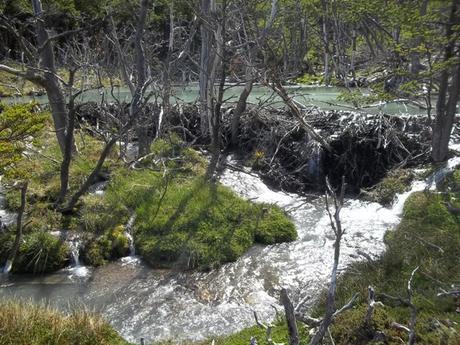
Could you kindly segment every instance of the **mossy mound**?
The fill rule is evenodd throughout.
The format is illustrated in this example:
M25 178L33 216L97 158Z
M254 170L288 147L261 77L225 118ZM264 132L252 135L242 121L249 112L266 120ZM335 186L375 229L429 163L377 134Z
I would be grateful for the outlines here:
M124 176L120 179L115 179L113 189L109 188L107 193L109 199L123 200L123 204L118 207L136 209L135 235L134 235L136 247L143 258L154 267L170 267L176 263L183 268L209 269L230 261L234 261L255 243L270 244L294 240L297 235L294 225L278 207L265 204L254 204L239 197L229 189L219 184L209 184L200 177L190 178L176 177L168 181L161 178L155 172L133 172L134 176Z
M93 266L100 266L109 261L117 259L129 255L129 240L125 232L125 227L121 225L114 228L110 231L107 231L102 235L96 238L90 237L86 242L81 254L82 254L82 259L85 264Z
M103 320L99 317L85 311L80 311L74 312L69 315L62 314L49 307L43 306L38 306L30 303L0 300L0 344L5 345L72 345L76 344L83 345L129 345L129 343L123 340L118 333Z
M375 202L379 203L385 206L391 206L394 200L396 195L403 193L409 190L411 183L415 177L414 173L409 170L391 170L385 178L376 185L369 191L363 191L362 195L364 196L364 199Z

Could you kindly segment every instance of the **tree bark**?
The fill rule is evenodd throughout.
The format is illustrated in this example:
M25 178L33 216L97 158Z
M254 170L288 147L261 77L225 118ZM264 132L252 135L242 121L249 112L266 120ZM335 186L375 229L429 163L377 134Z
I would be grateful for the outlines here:
M240 95L236 108L235 108L231 123L231 143L234 148L238 145L239 128L241 115L243 114L246 109L247 105L247 100L251 92L253 87L254 77L252 71L253 67L248 65L246 68L246 82L243 90Z
M62 153L64 153L65 149L67 117L67 110L66 101L58 80L56 74L55 59L52 44L47 31L46 31L42 17L42 9L41 0L31 0L36 22L36 30L38 47L43 47L43 49L39 49L40 59L39 67L45 70L44 77L44 86L48 97L54 124L54 126L58 142Z
M16 233L15 240L8 259L4 268L4 273L8 273L13 265L19 251L20 244L22 236L23 230L23 216L25 211L26 203L26 197L28 186L28 182L24 182L20 187L21 197L20 196L21 202L18 212L16 224Z
M206 137L210 128L209 89L209 81L210 77L209 73L211 68L210 64L211 56L210 56L212 45L212 33L209 27L209 19L214 0L202 0L200 9L201 19L201 27L200 25L201 39L200 68L199 78L200 122L201 134Z
M457 63L454 68L447 67L442 71L440 81L439 94L436 106L436 117L433 126L432 149L432 160L435 162L441 162L446 160L448 154L450 137L455 117L456 107L459 100L460 92L460 64ZM446 26L446 36L448 43L446 46L443 59L445 63L451 63L454 56L456 41L453 37L453 27L460 23L458 0L452 0L450 11L449 20ZM451 73L453 73L452 79L449 86L449 81Z
M136 29L134 44L135 48L135 59L136 75L137 77L135 91L131 102L130 111L130 116L132 117L136 114L138 114L138 122L136 128L136 132L138 139L138 158L142 157L150 153L150 147L153 137L149 130L152 124L153 119L149 115L141 111L140 106L143 97L145 82L146 84L147 79L145 55L142 42L144 33L148 9L149 4L149 0L140 0L140 9L138 21Z

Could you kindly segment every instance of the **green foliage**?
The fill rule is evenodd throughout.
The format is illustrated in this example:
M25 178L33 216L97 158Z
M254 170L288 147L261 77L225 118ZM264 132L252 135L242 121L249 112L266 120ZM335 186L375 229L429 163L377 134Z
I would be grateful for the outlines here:
M25 234L21 243L17 259L13 263L12 271L15 273L37 273L52 272L64 267L68 262L69 254L69 250L68 246L55 236L45 232L38 231L29 234Z
M231 335L222 337L218 337L214 339L216 345L246 345L250 343L251 337L254 337L259 345L268 345L272 343L267 342L266 330L257 326L253 326ZM283 319L279 319L274 322L271 335L273 343L283 344L288 344L288 333L285 320ZM302 340L308 340L308 336L305 328L300 324L298 324L299 333ZM209 341L204 342L192 343L195 345L204 345L209 343Z
M303 75L295 79L295 82L299 84L312 85L320 85L324 83L324 79L322 75L303 74Z
M38 112L36 104L27 104L7 106L0 103L0 174L8 173L13 176L25 174L27 172L20 172L15 169L17 163L21 158L27 144L31 142L32 138L38 134L44 127L47 115Z
M0 344L5 345L77 345L129 345L129 343L123 340L114 329L98 316L83 310L79 311L75 311L67 315L62 314L48 306L31 304L31 302L20 302L4 300L0 300Z

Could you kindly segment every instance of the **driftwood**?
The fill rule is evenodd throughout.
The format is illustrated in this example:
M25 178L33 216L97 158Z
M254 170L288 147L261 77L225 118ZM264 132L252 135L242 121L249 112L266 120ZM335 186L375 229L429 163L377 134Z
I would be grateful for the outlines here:
M383 306L383 303L375 300L375 291L373 287L369 285L368 290L368 307L364 322L365 326L370 327L373 313L377 305L382 306Z

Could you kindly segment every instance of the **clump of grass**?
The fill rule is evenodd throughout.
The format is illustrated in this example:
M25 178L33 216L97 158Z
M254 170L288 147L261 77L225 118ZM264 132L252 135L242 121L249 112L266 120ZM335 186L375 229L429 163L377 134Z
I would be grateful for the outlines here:
M7 345L72 345L76 344L83 345L129 345L129 343L123 340L112 327L109 326L104 320L97 316L84 310L72 312L71 314L65 315L45 305L36 305L30 302L22 302L7 300L0 300L0 344Z
M21 244L18 255L13 264L12 271L15 273L42 273L55 271L63 267L69 262L70 250L67 244L63 242L58 238L46 232L39 231L37 232L33 232L25 235Z

